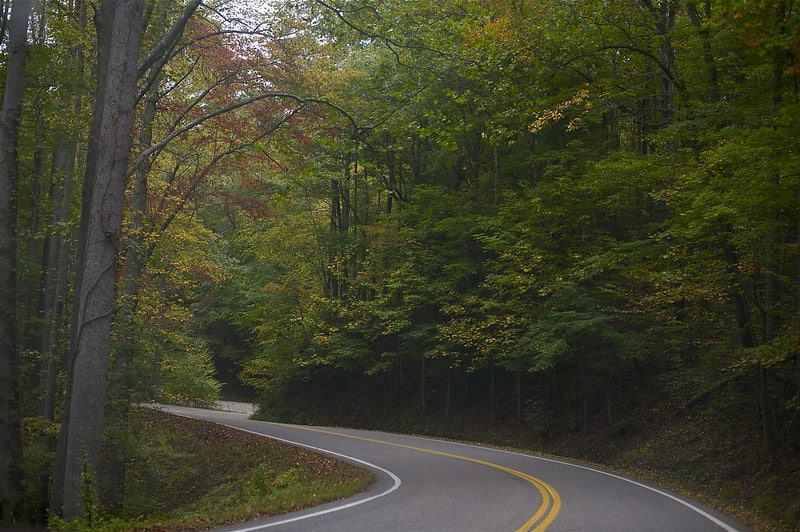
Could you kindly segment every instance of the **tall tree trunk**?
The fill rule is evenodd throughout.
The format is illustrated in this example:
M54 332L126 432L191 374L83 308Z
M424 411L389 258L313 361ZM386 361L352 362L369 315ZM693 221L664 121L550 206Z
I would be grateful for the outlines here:
M112 378L113 398L110 410L109 425L115 427L114 434L122 437L121 432L127 424L133 381L131 370L137 349L137 344L133 328L133 320L138 304L140 280L148 254L144 237L148 187L147 179L151 166L149 159L136 168L126 244L126 250L120 310L116 321L120 340ZM121 437L119 441L112 441L112 455L109 466L109 487L106 491L106 503L112 506L119 504L124 485L127 456L124 447L125 438ZM152 130L159 96L156 90L151 90L146 99L139 127L139 150L143 152L152 146Z
M521 379L522 372L517 370L516 375L516 388L515 392L516 398L516 403L517 423L521 425L523 420L522 395L522 377Z
M39 313L42 303L37 297L39 290L37 283L41 278L40 264L43 251L39 237L41 219L40 212L40 207L42 200L42 186L44 170L44 160L45 156L43 143L37 143L34 149L32 170L29 179L31 193L28 224L27 255L25 262L18 265L20 269L17 281L19 286L20 296L17 307L18 337L19 345L24 349L35 349L38 345L41 332L36 325L35 316ZM34 134L36 138L43 138L45 129L41 99L37 94L32 105L32 119L36 124Z
M66 519L83 517L87 510L86 495L97 480L107 382L111 335L111 320L115 302L115 288L124 196L133 127L138 59L142 26L143 0L107 0L101 3L98 15L98 88L92 132L98 136L91 138L87 162L77 270L76 301L72 318L71 360L68 369L68 388L57 457L51 509Z
M43 267L44 272L40 297L42 303L39 317L42 323L42 329L38 349L41 354L40 375L42 393L40 415L48 421L55 421L56 400L58 393L57 378L64 362L64 353L58 348L68 328L68 324L65 309L69 288L69 275L71 248L69 239L62 236L58 230L68 219L72 201L72 192L75 175L75 162L77 154L77 138L73 135L67 135L58 139L53 161L51 196L54 206L51 226L56 230L48 238L45 244L46 254ZM49 471L43 471L40 481L37 519L46 520L50 483L51 479ZM42 443L45 450L54 450L57 441L51 434L46 434ZM77 112L82 105L80 96L76 96L73 109Z
M524 137L528 151L528 156L530 172L529 176L531 181L531 186L537 186L541 178L539 166L537 162L537 158L538 144L536 134L526 130L524 134Z
M500 170L500 157L498 143L493 143L492 150L493 159L492 163L493 191L493 200L495 205L499 205L503 189L503 184L501 183Z
M326 288L325 293L326 297L330 297L336 299L340 298L340 289L339 276L335 267L339 254L339 247L337 235L341 226L341 185L337 179L332 179L329 181L330 187L330 202L329 225L330 238L328 244L327 268L325 272L326 280Z
M756 347L756 339L753 331L749 309L745 300L745 289L737 265L739 261L738 253L732 244L725 239L719 243L722 250L722 255L726 263L726 270L731 279L730 294L741 347L745 349Z
M778 229L769 235L766 240L766 255L764 263L765 278L764 289L764 302L762 310L762 343L769 343L777 337L781 328L780 311L780 296L781 292L779 248L786 239ZM771 402L767 379L767 369L762 365L759 369L758 388L758 401L761 418L762 432L762 451L768 460L774 456L777 429L774 408ZM781 107L783 99L783 85L785 65L785 53L775 52L772 59L772 100L773 112L777 112ZM777 174L769 177L769 186L776 188L781 188L781 178ZM781 19L785 19L786 11L786 3L780 2L776 4Z
M395 197L397 193L396 189L397 187L395 169L395 153L388 145L389 143L387 134L387 171L386 186L388 192L385 207L385 214L392 214L394 197Z
M74 128L64 128L56 137L51 173L51 189L50 196L53 202L52 233L47 240L45 247L47 255L45 259L44 276L40 298L43 303L40 316L43 326L39 347L41 358L40 374L42 383L41 416L48 421L55 421L58 390L58 375L65 362L65 353L59 348L69 327L66 309L69 290L69 275L72 244L69 238L64 238L59 231L69 219L72 203L72 193L76 175L76 162L78 154L79 135ZM36 522L46 522L49 503L51 480L51 471L45 469L41 474L39 480ZM80 44L69 50L74 72L85 75L85 48ZM63 98L64 107L72 110L71 117L77 117L83 108L84 98L80 90ZM83 32L87 26L87 10L84 0L75 0L73 14ZM42 446L48 453L55 450L58 439L48 433L43 436Z
M658 15L657 32L661 39L659 55L662 71L660 78L660 98L662 126L669 127L675 120L674 102L675 86L671 74L675 60L675 53L672 43L671 34L675 26L675 7L673 1L661 1L658 6ZM668 139L665 148L668 154L674 153L677 147L674 139Z
M693 24L697 29L701 40L701 44L703 51L703 60L706 71L706 87L705 100L709 103L715 103L719 101L720 97L719 90L718 73L712 47L710 30L708 22L711 17L711 0L704 0L702 13L696 3L692 2L687 6L689 17Z
M28 240L27 261L20 267L24 280L18 279L19 289L21 293L17 309L19 343L25 350L36 350L41 342L42 333L40 326L43 322L35 320L43 312L44 302L41 298L47 257L47 245L41 243L39 237L41 220L42 189L45 173L45 160L47 156L47 142L35 142L33 154L33 171L29 180L31 193L29 201ZM43 45L46 33L46 12L44 2L37 2L36 11L29 14L29 18L38 23L30 28L31 42L36 46ZM47 128L41 95L38 91L33 98L32 109L34 128L33 134L35 139L45 139ZM35 381L35 374L30 380Z
M0 522L11 526L19 516L22 491L20 410L18 378L18 350L16 332L16 240L18 161L18 138L25 84L25 68L27 48L27 30L31 4L29 0L17 0L12 8L9 25L9 40L7 46L6 81L0 116Z
M496 367L492 361L490 369L490 414L491 420L493 423L496 419Z
M70 252L69 239L64 237L59 231L68 221L72 204L72 195L75 178L79 138L75 131L61 131L56 138L52 164L50 197L53 203L53 210L51 222L52 232L45 243L44 274L40 297L42 301L40 317L43 327L38 348L42 356L42 380L46 383L42 403L42 414L46 419L53 420L55 411L55 387L50 385L63 361L53 352L62 333L61 322L68 289L68 280ZM83 106L83 97L79 92L63 100L63 106L72 108L72 116L78 116ZM71 52L78 72L84 72L83 49L77 48ZM75 15L81 22L83 28L86 23L86 6L81 2L76 7Z
M451 407L452 385L452 369L448 364L446 379L446 419L449 420L451 419Z
M421 410L423 415L425 414L427 409L426 392L426 358L423 352L421 357L420 376L420 402Z

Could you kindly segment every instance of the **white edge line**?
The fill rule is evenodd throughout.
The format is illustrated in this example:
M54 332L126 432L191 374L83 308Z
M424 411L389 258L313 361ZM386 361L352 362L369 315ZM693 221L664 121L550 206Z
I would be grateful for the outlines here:
M238 427L231 427L239 430L278 441L335 456L358 463L386 474L393 480L393 485L385 491L364 499L362 499L345 504L307 514L285 519L275 522L243 528L237 528L232 532L249 532L277 526L324 515L343 510L367 503L390 494L394 491L399 488L402 483L399 477L391 471L366 461L322 448L304 444L281 438L256 432Z
M379 471L389 476L393 481L393 486L382 492L372 496L334 507L273 522L241 528L234 528L230 532L250 532L278 526L306 519L317 517L358 506L388 495L398 489L402 483L399 477L391 471L366 461L330 450L297 442L223 423L217 422L216 423L248 433L319 452L349 460ZM168 410L171 414L182 415L172 411Z
M460 442L456 442L445 440L436 440L429 438L415 436L411 436L418 439L433 441L444 441L457 445L502 453L569 466L605 475L632 484L673 500L704 517L720 527L727 532L740 532L739 529L735 528L718 518L710 514L704 510L677 496L654 487L642 483L635 480L594 468L565 461L529 454Z
M702 509L679 497L659 489L625 477L590 467L565 461L518 452L447 440L440 440L410 435L400 435L417 439L438 442L445 442L456 445L507 454L569 466L608 476L640 487L670 499L699 514L717 525L727 532L740 532L739 530ZM236 529L231 532L249 532L318 516L353 507L382 497L396 490L401 484L401 480L392 472L368 462L352 457L331 451L240 428L227 425L239 430L317 451L326 453L357 462L385 473L394 480L394 485L386 491L371 497L344 505L321 511L255 527Z

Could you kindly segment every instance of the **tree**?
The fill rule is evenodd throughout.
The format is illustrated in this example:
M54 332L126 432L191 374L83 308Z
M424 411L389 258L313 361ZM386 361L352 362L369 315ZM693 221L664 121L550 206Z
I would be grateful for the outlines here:
M111 335L111 323L115 299L122 214L134 119L138 55L142 29L143 0L121 2L110 0L101 3L98 15L98 79L91 139L84 182L84 201L78 252L78 276L74 308L65 415L62 425L50 509L68 519L85 516L92 502L89 495L98 476Z
M24 93L28 20L31 9L30 0L17 0L13 5L8 23L9 37L7 47L6 79L0 115L0 521L6 525L12 525L19 516L22 491L20 407L19 396L19 354L17 342L16 301L17 241L16 237L18 174L18 140Z
M0 304L3 332L1 376L13 377L21 356L24 379L44 394L24 391L23 415L32 415L39 398L46 418L59 416L60 321L66 318L71 285L68 273L79 200L70 190L84 174L67 397L53 509L75 517L90 510L91 500L63 501L102 482L94 469L101 425L117 486L122 485L126 414L131 401L160 394L186 401L215 396L210 360L250 381L279 412L300 411L303 399L324 399L335 416L402 410L411 420L468 415L546 433L612 431L659 401L692 409L713 405L762 438L765 457L797 446L798 272L798 19L792 2L736 0L657 1L315 0L269 4L269 19L248 21L251 4L231 2L146 2L139 50L117 51L118 40L136 37L112 21L131 5L110 1L98 3L95 44L85 2L47 2L33 17L27 67L30 83L21 100L20 178L13 164L2 164L2 224L0 258L20 267L2 269ZM13 67L11 15L25 2L2 2L2 50L9 79L23 80ZM86 128L91 90L97 94L91 131ZM125 77L124 91L112 89L113 77ZM73 483L84 458L84 485ZM13 393L0 398L13 407Z
M691 2L685 10L678 2L584 2L404 2L314 1L308 6L335 47L330 57L348 83L334 88L336 96L366 117L377 109L394 109L378 129L330 147L321 157L345 161L342 177L330 181L331 232L325 293L362 312L357 320L373 339L378 315L409 333L412 313L382 292L390 281L394 294L413 293L414 277L396 277L402 267L377 262L381 231L403 227L449 264L432 277L451 287L451 301L429 302L433 308L414 328L444 319L438 326L469 361L538 375L555 371L565 391L552 404L572 405L577 395L588 405L601 404L610 423L625 397L603 391L648 378L642 367L659 368L685 363L687 347L678 347L688 329L709 342L722 342L731 316L748 338L744 353L758 346L756 318L766 345L790 334L784 309L795 308L779 289L792 276L793 225L780 221L790 217L794 168L781 149L768 158L762 150L776 142L756 117L762 115L778 135L793 137L784 120L794 107L785 101L796 64L794 13L785 3ZM374 227L358 233L350 194L367 174L375 175L389 192L382 214L371 210ZM723 161L728 158L758 177L758 193L734 199L730 194L747 185ZM418 208L427 201L422 183L443 186L429 213ZM728 353L708 361L717 373L743 353ZM443 228L473 228L448 239L435 236ZM757 254L751 267L757 275L743 276L742 261ZM467 212L451 213L447 201L457 198ZM596 413L576 406L582 426ZM754 95L766 93L772 97L760 107ZM709 222L715 213L724 215L725 225ZM350 328L347 335L361 346L363 339ZM673 281L686 299L675 299ZM687 262L671 263L682 252ZM712 250L730 250L726 259ZM664 342L650 345L650 334ZM680 246L691 242L691 255ZM667 388L674 397L686 392Z

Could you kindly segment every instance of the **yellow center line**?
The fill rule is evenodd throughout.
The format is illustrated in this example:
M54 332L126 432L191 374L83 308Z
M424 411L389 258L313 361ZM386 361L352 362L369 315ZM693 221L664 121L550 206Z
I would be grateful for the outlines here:
M466 461L496 469L508 473L524 480L536 487L542 498L542 503L534 515L515 532L543 532L555 519L561 510L561 500L557 491L550 485L542 480L523 472L501 465L457 454L434 450L376 439L358 436L321 429L294 425L293 427L303 430L391 446Z

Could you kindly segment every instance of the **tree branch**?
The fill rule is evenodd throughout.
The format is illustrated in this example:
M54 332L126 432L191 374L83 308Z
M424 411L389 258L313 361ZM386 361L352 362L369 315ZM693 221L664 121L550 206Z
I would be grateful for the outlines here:
M633 45L607 45L596 49L600 52L608 50L628 50L639 54L653 61L670 81L683 93L685 90L685 84L680 80L675 77L673 73L660 59L650 52Z
M164 148L172 140L211 119L224 114L265 99L285 99L294 101L301 104L299 109L290 114L295 115L301 109L311 104L319 104L329 107L345 117L353 127L356 135L362 129L351 115L337 105L327 100L316 98L305 98L289 93L274 93L262 93L228 105L203 115L176 129L160 141L139 154L136 160L129 170L132 174L146 158Z
M141 78L144 74L160 60L168 56L168 52L174 48L182 35L188 22L202 3L202 0L191 0L185 9L181 17L175 22L167 33L150 52L138 67L137 78ZM159 68L164 65L163 61Z
M355 31L360 35L374 41L379 41L384 43L389 50L394 56L397 63L402 66L420 70L430 70L430 69L418 66L410 65L402 61L399 50L405 49L430 52L441 57L450 58L454 56L427 46L403 44L388 36L379 34L373 33L350 21L345 15L347 12L329 3L325 0L315 0L317 4L334 13L337 18L343 22L346 26ZM349 13L354 13L368 8L363 7L356 10L349 11ZM370 9L377 15L376 9Z

